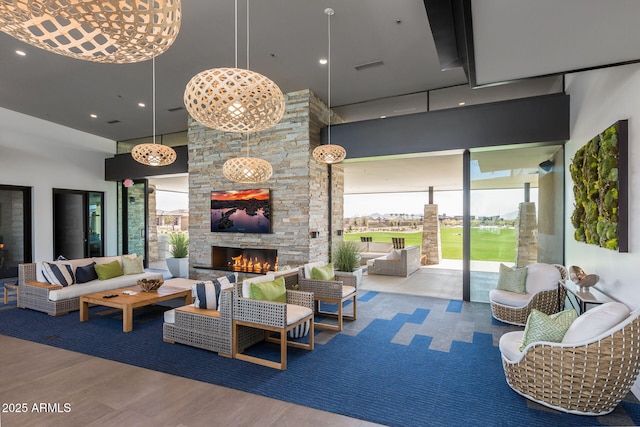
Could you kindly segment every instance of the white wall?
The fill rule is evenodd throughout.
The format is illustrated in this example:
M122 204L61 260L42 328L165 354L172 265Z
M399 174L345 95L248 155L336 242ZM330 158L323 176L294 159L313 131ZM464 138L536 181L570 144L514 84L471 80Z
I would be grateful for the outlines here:
M600 276L599 289L633 309L640 307L640 282L638 275L640 268L640 199L637 192L640 187L640 100L640 65L633 64L624 66L578 73L566 77L566 91L570 94L571 126L570 132L571 140L567 143L565 154L566 174L565 184L566 232L565 245L567 266L576 265L580 266L588 273L595 273ZM573 184L568 170L568 166L579 148L604 129L621 119L628 119L629 143L629 253L621 253L582 243L576 242L573 236L574 230L569 217L573 211Z
M105 249L107 255L117 255L117 183L104 181L104 160L116 153L116 142L5 109L0 108L0 184L32 187L33 235L34 261L53 259L53 211L52 188L105 192Z

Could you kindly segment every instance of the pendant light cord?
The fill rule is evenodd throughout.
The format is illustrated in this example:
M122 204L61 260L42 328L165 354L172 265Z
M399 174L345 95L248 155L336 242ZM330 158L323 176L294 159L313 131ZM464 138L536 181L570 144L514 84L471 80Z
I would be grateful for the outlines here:
M246 41L246 62L247 64L246 69L249 70L249 21L249 0L247 0L246 5L247 10L246 13L246 30L247 34ZM247 155L246 153L247 159L249 156L249 138L250 134L251 133L247 132L247 145L246 149Z
M153 125L153 144L157 143L156 142L156 94L155 71L155 54L152 58L152 111L153 117L152 121Z
M235 68L239 67L238 66L238 0L235 0L234 4L235 6L235 12L234 16L235 24L235 32L234 30L235 36Z
M327 130L328 144L329 146L331 143L331 13L327 13L328 19L328 80L328 126Z

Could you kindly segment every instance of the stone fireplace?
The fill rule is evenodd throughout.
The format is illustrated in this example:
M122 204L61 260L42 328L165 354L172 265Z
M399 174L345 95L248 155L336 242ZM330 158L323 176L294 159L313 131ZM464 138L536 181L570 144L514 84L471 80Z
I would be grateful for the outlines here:
M212 246L211 251L212 256L211 261L211 267L216 270L262 274L271 271L277 271L278 267L278 257L276 249L241 248Z

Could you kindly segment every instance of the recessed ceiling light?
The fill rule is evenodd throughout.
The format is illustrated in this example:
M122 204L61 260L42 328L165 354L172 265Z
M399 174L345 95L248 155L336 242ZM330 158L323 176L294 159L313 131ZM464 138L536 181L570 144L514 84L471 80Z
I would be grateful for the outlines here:
M20 56L26 56L26 53L24 51L20 50L16 50L15 53Z
M138 106L142 108L146 107L145 103L141 102L140 103L139 101Z
M90 117L95 119L96 118L98 117L97 114L92 113L91 115L90 113Z
M467 103L463 102L459 102L458 105L461 106L465 105Z
M323 58L319 60L319 63L322 65L326 65L328 62L328 60L324 58Z
M384 119L388 116L384 115L381 115L380 118L382 119Z

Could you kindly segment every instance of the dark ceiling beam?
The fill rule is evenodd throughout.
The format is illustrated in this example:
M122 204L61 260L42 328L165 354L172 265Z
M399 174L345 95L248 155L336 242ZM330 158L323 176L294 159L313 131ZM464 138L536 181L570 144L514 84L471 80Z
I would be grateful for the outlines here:
M366 121L346 123L331 126L331 143L341 145L346 149L348 159L408 154L532 143L563 143L569 139L569 96L565 94L548 95L454 108ZM321 138L326 144L326 127L321 130Z
M134 160L130 153L118 154L111 158L105 159L105 181L122 181L126 179L140 179L153 176L186 173L188 172L188 147L185 145L172 147L176 151L177 157L176 161L169 165L157 167L149 166L141 164Z

